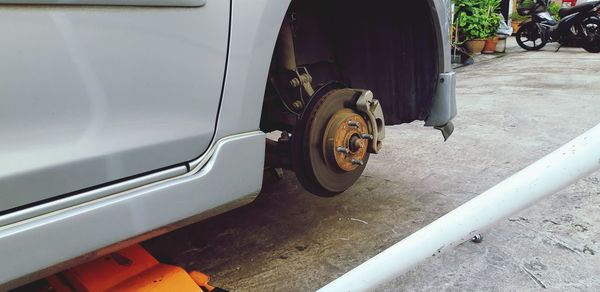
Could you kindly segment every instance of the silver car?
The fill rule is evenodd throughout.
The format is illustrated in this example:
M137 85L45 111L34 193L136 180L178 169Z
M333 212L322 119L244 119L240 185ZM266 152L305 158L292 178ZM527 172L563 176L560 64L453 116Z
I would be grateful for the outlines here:
M322 196L337 195L352 186L364 170L370 156L385 146L385 126L420 120L442 131L446 139L452 132L452 118L456 115L454 74L450 64L449 26L450 0L392 1L324 0L71 0L0 0L0 198L0 290L40 278L65 268L249 202L259 193L265 169L291 169L309 192ZM275 133L276 139L266 139L266 133Z

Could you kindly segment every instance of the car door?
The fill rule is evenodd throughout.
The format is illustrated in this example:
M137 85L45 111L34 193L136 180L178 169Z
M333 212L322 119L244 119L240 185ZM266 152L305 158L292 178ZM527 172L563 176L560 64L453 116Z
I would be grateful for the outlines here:
M207 149L213 137L225 70L229 25L230 1L220 0L0 0L0 215L35 204L66 196L91 188L183 163L198 157Z

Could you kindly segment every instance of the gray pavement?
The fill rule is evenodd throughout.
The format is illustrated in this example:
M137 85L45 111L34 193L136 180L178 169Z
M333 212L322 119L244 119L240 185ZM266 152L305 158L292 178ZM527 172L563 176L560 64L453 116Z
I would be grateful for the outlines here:
M459 115L455 120L456 129L449 141L444 143L440 134L418 123L388 127L383 154L372 156L365 174L354 187L342 195L329 199L314 197L300 188L291 172L282 181L265 183L264 191L254 203L144 243L159 259L211 274L214 283L232 291L310 291L318 288L492 186L600 122L600 55L589 54L581 49L565 48L554 54L555 47L550 46L541 52L525 52L514 50L500 58L488 59L458 70L458 93ZM484 232L484 241L480 245L468 242L430 259L378 290L387 291L600 291L600 172L574 185Z

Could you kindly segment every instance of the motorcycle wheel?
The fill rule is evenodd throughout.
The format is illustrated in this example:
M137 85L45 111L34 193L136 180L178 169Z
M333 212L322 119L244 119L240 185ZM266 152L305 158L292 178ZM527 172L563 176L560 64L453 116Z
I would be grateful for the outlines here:
M547 40L544 36L544 34L540 27L534 22L530 21L521 25L518 31L516 36L516 40L519 46L524 49L530 51L538 50L542 48L547 44Z
M582 46L587 52L592 53L600 53L600 19L596 18L589 18L584 20L582 24L583 28L587 31L588 35L588 39L584 42Z

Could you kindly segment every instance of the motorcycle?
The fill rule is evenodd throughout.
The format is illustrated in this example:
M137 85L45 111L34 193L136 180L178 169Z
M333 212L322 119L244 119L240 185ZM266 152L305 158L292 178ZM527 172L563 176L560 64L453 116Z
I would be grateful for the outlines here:
M600 1L591 1L568 8L561 8L559 12L560 21L555 20L547 9L551 0L535 0L529 2L528 7L517 7L517 11L521 16L531 15L531 20L522 24L516 35L516 39L519 46L526 50L538 50L544 47L548 42L558 42L560 45L557 52L563 44L570 44L582 47L587 51L591 53L600 53L600 17L598 13L600 6ZM521 4L527 0L518 2Z

